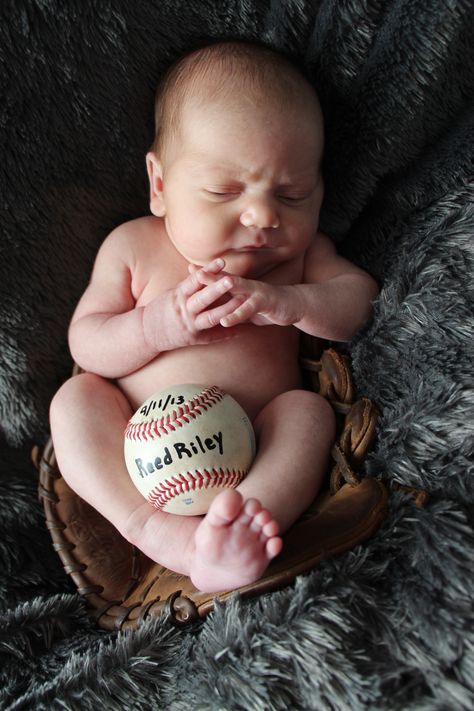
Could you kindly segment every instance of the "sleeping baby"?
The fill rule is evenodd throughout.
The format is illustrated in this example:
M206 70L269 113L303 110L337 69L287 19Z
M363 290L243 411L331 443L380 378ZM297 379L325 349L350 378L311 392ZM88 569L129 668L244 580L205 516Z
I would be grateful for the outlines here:
M349 341L371 315L372 303L378 292L376 282L365 272L337 254L332 241L317 229L324 189L322 163L324 139L323 120L318 98L310 83L287 58L263 46L245 42L220 42L185 55L168 71L157 92L155 141L146 158L149 178L151 215L122 224L107 237L98 253L89 285L74 312L68 335L73 359L86 371L63 384L51 405L51 428L58 464L67 483L111 522L124 537L157 563L190 577L197 588L209 592L234 588L256 581L282 549L282 535L314 500L325 473L335 433L334 413L325 398L303 389L298 362L300 332L330 340ZM138 406L155 392L173 385L196 382L216 385L236 399L253 423L258 450L248 476L235 488L219 493L204 516L179 516L154 509L135 488L126 469L123 454L123 438L127 422Z

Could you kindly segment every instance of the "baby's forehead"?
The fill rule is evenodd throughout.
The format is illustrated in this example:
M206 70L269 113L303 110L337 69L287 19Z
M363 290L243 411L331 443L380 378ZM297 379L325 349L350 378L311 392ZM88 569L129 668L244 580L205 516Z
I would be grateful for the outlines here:
M305 132L303 127L308 127L312 135L323 141L324 129L322 114L316 95L315 100L302 95L290 102L279 96L270 93L254 95L244 91L230 91L215 93L206 86L202 91L189 95L184 99L180 108L178 125L182 136L188 134L198 125L205 124L217 136L233 126L237 125L250 137L256 132L265 136L276 131L279 137L284 137L291 133L295 138L295 126L298 127L296 133L301 132L301 137Z
M280 140L274 141L257 133L251 137L244 133L227 135L216 131L204 123L205 131L185 131L177 154L188 176L193 180L245 182L250 181L269 181L281 184L308 183L315 179L319 173L322 154L322 141L312 138L306 141L301 140L298 132L288 136L288 141L282 135Z
M234 162L231 158L215 163L211 162L205 157L200 158L196 157L188 162L188 174L191 180L220 183L224 181L237 184L267 179L267 181L276 182L280 185L310 185L316 180L319 172L316 162L311 162L304 166L292 166L283 164L277 174L263 170L258 164L251 166L247 164Z
M188 102L182 113L179 135L172 141L171 149L173 156L184 162L186 170L193 179L242 181L259 179L271 173L272 180L282 184L300 182L304 183L313 180L319 173L324 146L324 138L319 121L311 114L305 115L304 111L284 111L278 106L270 107L266 105L254 107L234 96L233 102L224 101Z
M278 110L289 110L293 105L297 105L300 111L311 111L320 110L319 100L315 90L303 77L295 76L278 78L276 75L272 81L263 81L262 77L257 81L243 70L231 73L221 70L217 69L214 74L196 75L191 77L188 85L182 95L182 108L188 105L204 105L218 111L228 112L234 108L244 107L247 111L261 112L264 107L268 112Z

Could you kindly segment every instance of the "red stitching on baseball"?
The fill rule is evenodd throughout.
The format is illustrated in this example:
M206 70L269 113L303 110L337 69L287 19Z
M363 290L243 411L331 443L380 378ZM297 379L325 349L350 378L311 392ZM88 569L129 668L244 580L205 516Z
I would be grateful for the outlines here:
M147 496L148 501L157 509L162 509L170 500L186 492L216 487L234 488L238 486L245 476L247 472L240 470L221 469L198 470L183 472L168 479L162 480L151 490Z
M160 418L138 423L129 422L125 431L125 438L135 441L144 441L153 440L174 431L178 428L188 423L199 415L206 411L223 399L225 393L216 386L212 386L199 393L188 402L164 416Z

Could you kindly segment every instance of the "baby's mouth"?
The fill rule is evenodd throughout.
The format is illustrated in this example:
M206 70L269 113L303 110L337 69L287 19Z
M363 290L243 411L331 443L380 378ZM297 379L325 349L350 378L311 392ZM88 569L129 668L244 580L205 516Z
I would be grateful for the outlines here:
M262 245L247 245L243 247L239 248L234 251L238 252L256 252L269 251L272 249L266 244Z

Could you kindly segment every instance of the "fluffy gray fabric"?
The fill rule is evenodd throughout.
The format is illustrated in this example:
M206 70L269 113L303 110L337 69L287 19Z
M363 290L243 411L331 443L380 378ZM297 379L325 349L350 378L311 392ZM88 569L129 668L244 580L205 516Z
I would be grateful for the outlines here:
M0 6L2 256L1 260L0 395L2 442L0 489L1 709L41 709L201 709L434 710L474 708L473 452L474 406L473 357L474 233L473 6L469 0L173 0L129 2L122 0L4 0ZM148 212L144 156L152 137L152 100L156 81L170 61L199 40L221 36L260 38L301 58L320 93L327 121L326 198L321 226L338 240L342 251L371 272L382 286L372 322L350 346L359 393L372 397L382 412L376 445L367 465L367 475L427 489L432 496L426 509L416 509L410 496L392 493L389 519L371 542L323 565L287 589L251 602L231 601L194 629L178 630L159 620L132 634L106 634L94 627L53 551L36 496L36 473L29 462L30 444L46 441L48 402L71 368L65 335L72 310L87 281L96 250L108 232L120 222Z

